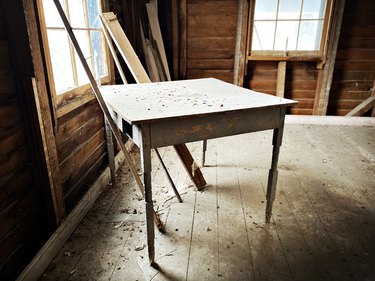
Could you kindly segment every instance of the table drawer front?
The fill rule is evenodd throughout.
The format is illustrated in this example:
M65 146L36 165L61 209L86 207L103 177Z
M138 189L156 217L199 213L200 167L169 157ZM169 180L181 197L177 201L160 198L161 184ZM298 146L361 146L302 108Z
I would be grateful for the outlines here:
M283 108L277 107L269 107L256 110L229 112L214 114L207 116L196 116L193 118L178 118L167 120L161 120L150 125L151 145L153 148L171 145L221 137L246 133L270 129L281 127L284 116L284 112Z

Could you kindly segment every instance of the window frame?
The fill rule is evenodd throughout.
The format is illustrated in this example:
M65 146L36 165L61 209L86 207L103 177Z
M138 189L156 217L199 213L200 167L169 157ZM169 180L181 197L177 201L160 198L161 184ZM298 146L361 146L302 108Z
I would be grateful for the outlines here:
M266 50L268 51L251 50L253 33L254 18L255 8L255 4L256 0L250 0L249 11L248 30L246 60L249 61L309 61L324 62L325 60L327 44L327 40L330 29L332 19L333 7L335 0L327 0L322 29L320 47L318 51L282 51Z
M45 20L42 0L36 0L37 4L39 19L39 25L41 33L43 48L43 52L46 65L47 76L50 94L52 99L53 110L56 118L58 118L66 114L84 104L96 98L95 97L92 91L90 83L85 84L68 90L61 93L57 94L55 86L49 44L48 45L47 29ZM100 78L100 84L112 84L114 81L114 70L112 58L109 52L109 49L105 40L104 34L102 33L102 38L104 49L104 55L106 59L107 75ZM105 12L108 11L109 4L108 0L99 0L101 7L101 12ZM74 48L69 39L70 53L74 53ZM72 63L76 62L79 60L77 56ZM87 0L83 0L87 5ZM87 31L91 29L83 29ZM76 29L80 31L80 28Z

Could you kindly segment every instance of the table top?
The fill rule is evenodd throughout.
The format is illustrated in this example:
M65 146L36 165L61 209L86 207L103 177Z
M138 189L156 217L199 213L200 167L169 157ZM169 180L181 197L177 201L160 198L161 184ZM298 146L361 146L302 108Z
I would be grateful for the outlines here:
M257 92L230 84L213 78L172 81L152 83L134 84L102 86L100 88L103 97L107 104L122 118L130 124L140 124L164 119L184 117L191 117L201 115L206 115L223 112L256 109L275 106L289 106L296 103L295 101Z

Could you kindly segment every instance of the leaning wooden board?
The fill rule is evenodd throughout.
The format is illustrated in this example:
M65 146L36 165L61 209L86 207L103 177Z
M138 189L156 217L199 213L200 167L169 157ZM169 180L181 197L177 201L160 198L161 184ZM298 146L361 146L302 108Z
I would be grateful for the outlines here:
M118 21L116 16L111 12L107 13L101 13L100 18L104 28L112 38L137 83L151 83L151 81L143 67L138 57ZM202 189L206 184L206 182L200 169L195 163L188 149L184 143L181 143L176 145L175 149L187 172L192 181L198 190ZM121 129L121 121L117 122Z

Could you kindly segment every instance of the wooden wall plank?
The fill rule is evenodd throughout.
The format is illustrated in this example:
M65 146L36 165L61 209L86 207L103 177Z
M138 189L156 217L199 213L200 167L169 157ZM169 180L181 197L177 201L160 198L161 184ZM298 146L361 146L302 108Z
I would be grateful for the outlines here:
M0 212L0 221L2 222L2 226L0 230L0 240L29 213L32 206L36 206L36 199L31 192L33 192L32 188L28 188L28 192L22 194L22 197L18 199L10 205L5 209Z
M332 93L332 98L337 100L338 99L357 100L363 100L367 99L370 95L369 91L353 91L341 90L337 90Z
M188 25L188 34L189 38L194 38L215 37L223 37L234 36L236 32L236 26L215 26L217 25L206 26L194 25L190 23Z
M0 185L1 190L0 195L0 211L4 210L8 206L13 202L19 198L20 194L24 194L26 193L30 183L33 181L32 171L31 171L30 167L25 167L25 169L18 172L12 176L8 178L2 178Z
M24 146L20 148L11 153L5 157L2 157L1 161L0 162L0 178L5 178L10 175L16 174L18 170L22 169L28 165L30 160L28 150L29 149L25 146Z
M339 42L335 67L331 89L330 100L328 106L328 114L333 115L344 115L357 106L362 101L366 100L371 94L370 90L375 77L375 24L372 19L375 8L375 2L371 1L346 1L346 4L342 26L342 33Z
M235 38L232 36L228 37L195 37L189 38L189 50L192 49L206 49L208 48L214 50L218 49L221 50L234 51L235 45Z
M89 189L89 187L92 182L108 163L105 148L104 142L103 145L99 146L97 150L80 166L78 172L70 177L70 182L76 184L71 184L71 188L65 197L65 201L67 210L72 210L79 202L82 197ZM81 173L84 171L84 174Z
M88 182L93 179L87 178L86 173L94 166L97 161L102 162L103 158L106 154L106 150L104 141L98 145L90 154L87 158L82 160L77 167L69 177L67 181L64 182L63 188L66 193L64 195L65 197L68 196L68 192L76 188L80 188L83 182ZM76 200L78 198L73 198Z
M57 143L57 147L58 155L59 159L63 162L71 153L73 151L88 139L103 128L103 116L100 115L96 116L94 114L94 118L89 120L65 138L60 138Z
M188 78L192 79L199 78L209 78L211 77L223 80L224 81L231 83L233 79L233 71L229 70L188 70Z
M2 81L2 83L0 83L0 102L3 102L15 97L16 95L15 80L13 72L9 69L7 69L3 71L0 71L0 81Z
M24 35L21 27L23 22L18 19L16 11L12 10L3 15L4 6L9 4L1 0L0 5L0 121L0 218L1 222L0 233L0 280L13 280L24 264L35 251L35 247L40 246L40 240L45 238L46 225L42 213L33 211L37 206L37 189L32 185L35 185L35 162L31 161L34 147L30 143L30 133L27 129L30 125L28 114L25 105L26 101L23 95L23 72L16 66L14 57L17 52L14 46L14 33L20 38ZM18 22L10 28L9 14ZM38 240L30 234L38 228ZM24 65L25 73L29 68L25 59ZM37 217L36 221L32 219L31 214ZM23 46L16 46L22 50Z
M8 232L5 236L0 239L0 245L1 249L0 256L0 265L13 253L14 249L17 249L22 242L20 241L25 241L30 234L28 230L36 228L40 223L39 219L38 212L34 210L28 210L26 217L24 217L22 221L18 223L12 231Z
M210 59L233 59L234 57L234 49L229 50L227 49L205 49L207 48L201 49L193 48L191 45L189 49L188 48L188 52L187 56L191 59L203 58Z
M185 23L187 26L186 34L187 46L187 51L186 55L187 63L187 78L195 78L212 77L220 79L233 84L234 57L236 42L237 21L238 5L237 1L194 1L188 0L186 9L187 17Z
M18 148L26 144L26 140L24 132L22 127L21 124L17 124L13 126L8 130L3 133L5 134L1 134L0 143L1 150L0 151L0 159L7 155L8 154L14 151Z
M187 68L190 69L199 69L206 70L204 69L215 70L225 70L232 69L233 67L233 59L208 59L204 58L196 59L191 59L189 58L187 62Z
M237 13L237 7L234 5L229 1L204 1L197 3L192 2L194 1L189 1L189 4L188 15L204 15L202 16L209 15L236 15Z
M77 169L82 161L94 150L104 141L104 127L99 131L93 136L87 140L73 151L72 152L69 157L64 160L64 161L60 163L60 168L61 176L64 183L70 175L73 173L75 169Z
M100 106L93 101L88 103L74 111L58 119L58 126L56 129L56 140L57 144L61 144L65 138L70 135L94 116L97 116L101 114ZM60 159L60 163L61 161L63 159Z

